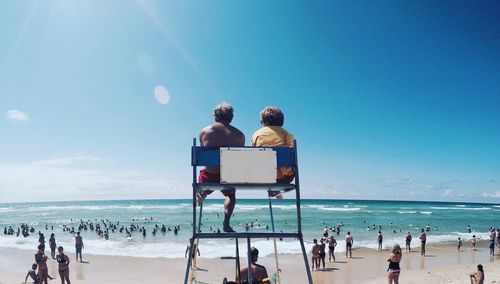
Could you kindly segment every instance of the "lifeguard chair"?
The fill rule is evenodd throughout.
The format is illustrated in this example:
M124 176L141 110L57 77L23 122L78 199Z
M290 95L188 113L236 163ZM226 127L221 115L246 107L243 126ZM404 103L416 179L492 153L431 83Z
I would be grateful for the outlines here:
M294 139L294 148L284 147L224 147L216 148L196 146L196 139L193 139L193 145L191 151L191 162L193 170L192 191L192 204L193 208L192 223L192 234L185 275L184 284L192 284L195 280L195 270L192 266L193 250L198 245L199 239L234 239L236 243L236 277L239 281L239 239L246 239L247 247L248 267L251 267L250 240L254 238L273 238L277 269L278 265L276 238L290 238L297 239L300 243L305 268L309 284L313 283L303 239L301 220L301 207L299 173L297 158L297 145ZM201 231L203 208L203 203L200 204L198 214L197 195L207 190L225 190L223 189L267 191L269 197L295 190L297 231L291 232L276 232L272 208L272 197L268 198L272 232L242 232L220 233L205 233ZM220 183L198 183L198 172L197 167L206 167L204 166L220 167L221 176ZM294 183L276 183L276 170L280 167L292 167L295 175ZM251 269L248 269L248 283L252 283ZM278 284L280 277L278 273Z

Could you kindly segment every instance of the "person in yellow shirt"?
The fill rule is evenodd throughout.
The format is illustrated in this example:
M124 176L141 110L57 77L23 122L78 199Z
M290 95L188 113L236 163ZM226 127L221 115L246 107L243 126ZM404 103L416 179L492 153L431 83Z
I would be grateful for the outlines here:
M251 140L252 146L261 147L294 147L294 138L292 134L283 128L284 120L284 113L277 107L265 107L260 113L262 127L254 133ZM282 167L277 169L277 183L289 183L293 181L294 177L294 172L292 168L288 167Z

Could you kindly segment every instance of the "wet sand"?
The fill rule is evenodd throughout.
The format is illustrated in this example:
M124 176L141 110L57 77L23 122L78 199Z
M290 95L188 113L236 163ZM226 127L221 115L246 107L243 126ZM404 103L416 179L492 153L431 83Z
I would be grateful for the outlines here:
M486 283L500 283L500 254L490 258L486 243L480 243L477 251L471 251L468 247L458 253L454 245L442 245L429 247L427 257L421 257L418 249L410 253L404 253L402 262L401 283L470 283L467 273L475 271L476 265L480 263L484 265L486 273ZM71 261L70 268L70 278L73 283L122 283L126 282L139 283L183 283L186 260L182 258L172 259L90 255L84 254L84 260L88 263L80 263L75 261L73 252L68 252ZM327 261L325 271L312 271L314 283L386 283L387 258L389 254L388 249L380 252L368 249L353 250L353 258L346 259L343 253L337 253L337 263ZM34 260L35 251L3 248L0 257L0 284L17 284L21 283ZM235 269L234 260L208 259L199 258L197 262L197 280L206 283L222 283L223 276L234 281ZM282 284L307 282L302 255L279 255ZM259 258L259 262L267 267L269 274L275 273L275 267L274 256ZM49 275L58 278L48 283L60 283L56 260L48 260ZM241 258L242 267L246 264L246 259Z

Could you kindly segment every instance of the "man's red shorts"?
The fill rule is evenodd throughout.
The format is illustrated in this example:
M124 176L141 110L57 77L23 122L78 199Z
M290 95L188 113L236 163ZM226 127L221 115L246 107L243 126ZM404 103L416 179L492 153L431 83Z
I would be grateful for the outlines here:
M284 176L281 178L277 178L277 183L285 183L283 184L291 183L293 181L294 177L293 175L291 176Z
M216 183L220 183L220 174L218 173L213 173L209 172L204 169L199 171L198 182L200 183L211 182ZM233 189L226 189L221 191L224 196L234 196L235 194L235 190ZM211 194L214 190L204 190L205 194L207 195Z

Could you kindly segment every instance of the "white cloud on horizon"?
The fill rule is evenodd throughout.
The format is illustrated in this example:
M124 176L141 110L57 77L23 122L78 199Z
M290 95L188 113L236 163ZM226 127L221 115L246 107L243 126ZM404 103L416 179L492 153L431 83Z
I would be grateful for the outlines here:
M28 114L16 109L8 109L5 114L7 119L11 121L26 122L28 122L30 119L28 115Z
M167 198L188 198L191 192L189 183L149 173L138 171L105 170L103 162L108 166L111 162L91 156L75 155L76 156L30 162L21 164L0 164L0 203L13 202L38 201L79 200L120 199Z
M483 192L482 195L483 197L494 198L500 198L500 189L499 191L493 192Z

